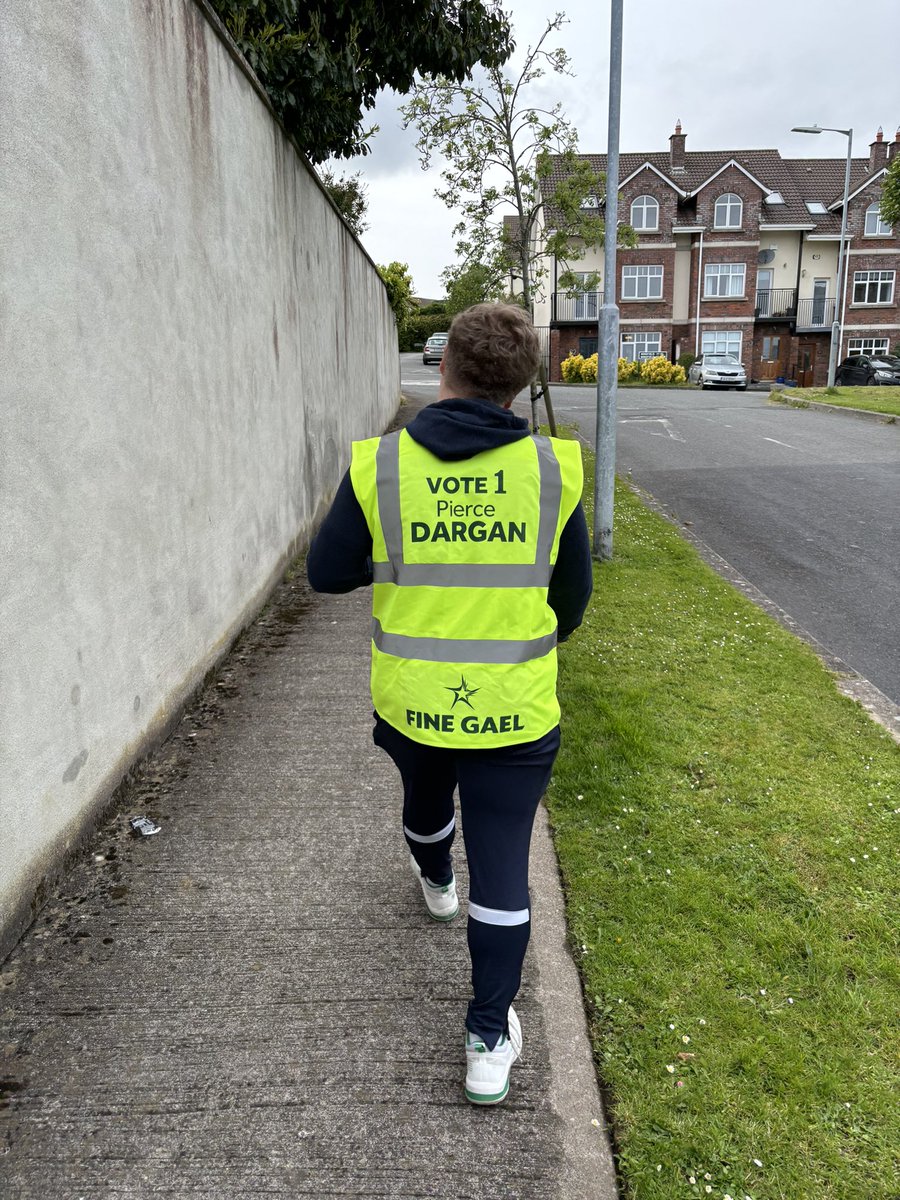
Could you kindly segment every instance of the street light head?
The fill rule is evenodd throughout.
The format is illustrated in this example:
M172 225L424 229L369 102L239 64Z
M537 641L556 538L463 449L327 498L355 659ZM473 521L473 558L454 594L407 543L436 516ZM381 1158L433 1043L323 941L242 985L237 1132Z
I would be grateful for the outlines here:
M813 134L818 134L822 132L822 128L816 125L811 126L799 127L793 127L791 131L795 132Z

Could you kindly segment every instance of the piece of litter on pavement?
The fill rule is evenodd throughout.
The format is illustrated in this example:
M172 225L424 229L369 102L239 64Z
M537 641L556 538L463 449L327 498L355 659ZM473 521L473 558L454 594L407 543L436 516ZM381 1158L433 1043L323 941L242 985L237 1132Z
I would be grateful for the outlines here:
M140 836L152 836L161 832L161 826L157 824L149 818L144 816L130 818L130 823L133 833Z

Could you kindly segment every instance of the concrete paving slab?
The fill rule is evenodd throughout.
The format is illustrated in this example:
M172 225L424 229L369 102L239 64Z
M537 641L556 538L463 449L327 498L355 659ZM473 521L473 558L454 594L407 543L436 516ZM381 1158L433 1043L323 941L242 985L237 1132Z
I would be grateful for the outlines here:
M171 739L144 764L127 796L0 971L0 1194L7 1200L114 1200L138 1197L367 1197L497 1200L614 1200L615 1180L587 1038L577 973L567 952L557 867L543 812L536 828L532 868L536 918L518 1008L526 1040L506 1106L475 1110L463 1099L463 1023L470 982L464 918L445 926L426 916L400 833L400 792L393 764L372 745L368 692L368 594L318 598L297 578L283 585L266 614L245 636ZM138 840L129 833L128 817L148 813L163 827L157 836ZM461 895L468 893L462 838L455 848Z

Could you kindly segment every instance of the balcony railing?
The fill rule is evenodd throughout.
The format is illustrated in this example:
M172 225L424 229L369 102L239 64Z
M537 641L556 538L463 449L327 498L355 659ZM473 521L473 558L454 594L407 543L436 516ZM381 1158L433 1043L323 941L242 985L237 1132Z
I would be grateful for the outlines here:
M836 305L836 298L816 297L817 298L799 300L797 305L796 328L806 330L829 329L835 319Z
M754 317L758 321L792 321L797 329L809 330L826 329L830 327L835 318L836 302L834 298L820 297L797 299L796 289L786 288L757 290Z
M603 304L604 292L593 291L580 293L576 292L556 292L551 294L551 322L570 322L587 321L596 322L599 317L599 308Z
M754 316L756 320L794 320L797 309L796 289L790 288L757 290Z

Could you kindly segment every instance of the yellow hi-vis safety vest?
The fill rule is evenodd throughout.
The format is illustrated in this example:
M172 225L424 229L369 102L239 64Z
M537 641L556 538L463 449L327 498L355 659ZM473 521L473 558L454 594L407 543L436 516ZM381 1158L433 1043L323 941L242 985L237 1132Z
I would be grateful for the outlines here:
M578 443L533 435L457 462L439 459L405 431L354 443L349 475L373 539L373 604L371 690L376 711L390 724L415 741L443 747L480 749L532 741L558 724L556 618L546 599L563 527L581 498L583 475Z

